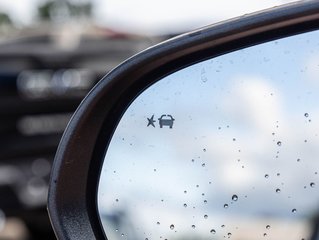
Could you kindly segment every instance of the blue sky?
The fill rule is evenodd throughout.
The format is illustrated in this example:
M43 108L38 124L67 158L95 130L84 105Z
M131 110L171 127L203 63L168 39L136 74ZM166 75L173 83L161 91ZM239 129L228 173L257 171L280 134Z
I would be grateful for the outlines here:
M310 233L308 222L314 212L318 212L318 203L319 165L317 160L319 139L319 86L318 75L319 49L319 32L317 31L259 45L227 54L187 67L162 79L143 92L126 111L116 130L106 155L101 177L99 205L102 212L111 213L122 211L131 216L138 231L173 237L186 232L190 234L201 234L208 237L212 226L218 227L226 223L228 231L232 231L234 239L260 239L267 224L272 226L273 235L266 239L300 239ZM172 114L175 120L173 129L158 127L158 118L163 114ZM147 126L147 119L153 115L156 121L155 127ZM169 226L173 222L178 232L171 231ZM242 235L248 226L250 237ZM231 198L235 194L240 198L235 203ZM195 223L197 232L190 227ZM225 211L224 204L230 205ZM155 225L157 221L161 222L160 226ZM224 234L219 227L219 234ZM210 203L205 205L204 199ZM206 220L204 214L210 216ZM292 213L294 208L299 211Z

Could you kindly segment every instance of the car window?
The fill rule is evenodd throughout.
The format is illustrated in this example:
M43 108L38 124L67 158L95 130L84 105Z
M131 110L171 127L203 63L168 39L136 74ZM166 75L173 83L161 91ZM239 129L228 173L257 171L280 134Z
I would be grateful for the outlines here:
M108 239L295 239L310 239L315 230L318 217L318 180L319 162L317 161L319 141L319 84L318 79L319 67L319 32L315 31L258 45L210 59L185 68L162 79L147 89L133 101L120 120L106 153L101 174L98 193L98 207L101 220Z

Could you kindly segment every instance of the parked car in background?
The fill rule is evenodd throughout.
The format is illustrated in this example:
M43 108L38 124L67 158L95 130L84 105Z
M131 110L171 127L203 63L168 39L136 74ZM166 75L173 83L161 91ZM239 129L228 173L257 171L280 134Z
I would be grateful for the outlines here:
M0 168L0 239L55 239L50 224L46 209L48 181L53 158L64 129L77 106L94 85L109 71L125 59L147 47L163 39L162 37L149 37L120 33L109 29L87 24L79 32L77 23L62 23L57 30L53 23L42 21L25 29L20 29L12 25L0 25L2 32L0 40Z

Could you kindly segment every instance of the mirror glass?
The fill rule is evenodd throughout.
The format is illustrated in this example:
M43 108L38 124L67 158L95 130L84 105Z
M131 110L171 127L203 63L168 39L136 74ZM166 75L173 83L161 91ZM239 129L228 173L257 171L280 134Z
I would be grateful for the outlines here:
M170 75L153 84L135 99L120 120L106 153L100 178L98 194L98 209L107 239L171 239L277 239L312 239L318 226L319 200L319 32L315 31L258 45L210 59L185 68Z

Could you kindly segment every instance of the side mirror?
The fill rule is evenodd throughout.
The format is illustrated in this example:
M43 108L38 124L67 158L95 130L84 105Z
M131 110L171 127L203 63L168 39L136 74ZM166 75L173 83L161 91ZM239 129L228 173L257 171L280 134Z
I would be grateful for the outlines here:
M58 239L220 239L224 238L241 239L317 239L319 207L318 177L319 165L319 81L319 1L309 1L289 5L232 20L188 33L153 47L129 59L102 79L80 105L69 124L59 146L52 171L48 207L53 227Z

